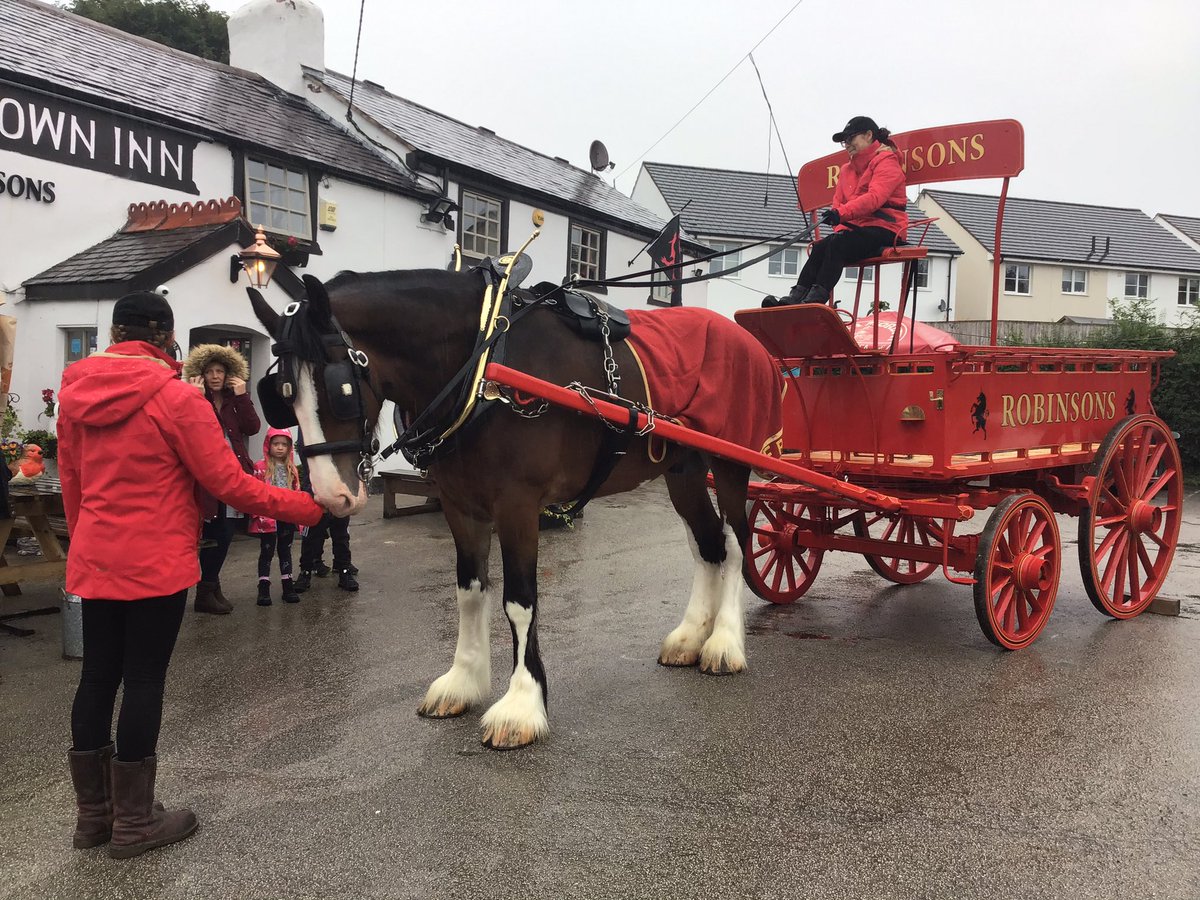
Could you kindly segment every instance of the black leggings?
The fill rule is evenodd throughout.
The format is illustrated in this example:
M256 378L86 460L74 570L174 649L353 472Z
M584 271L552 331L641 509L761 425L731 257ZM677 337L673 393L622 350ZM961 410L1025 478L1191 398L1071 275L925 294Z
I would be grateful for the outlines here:
M871 226L836 233L814 243L809 257L801 271L797 284L808 287L818 285L831 292L839 279L845 266L877 255L895 240L895 233L881 227Z
M312 572L322 559L326 535L331 539L334 570L339 572L351 566L351 555L348 528L349 518L337 518L327 511L318 524L309 528L302 541L300 563L301 571Z
M216 518L203 522L202 539L216 541L216 546L204 548L199 551L199 560L201 568L201 582L218 582L219 577L231 543L234 529L232 520L226 516L226 507L221 503Z
M277 522L277 531L260 534L260 552L258 564L258 579L270 579L272 560L277 550L281 577L288 578L292 575L292 555L291 550L296 528L292 523Z
M84 654L80 681L73 704L71 721L74 750L85 752L101 748L111 741L111 727L117 689L124 683L124 693L117 725L117 759L134 763L155 754L160 727L166 674L183 617L187 593L187 589L172 595L130 601L122 600L84 599L82 605Z

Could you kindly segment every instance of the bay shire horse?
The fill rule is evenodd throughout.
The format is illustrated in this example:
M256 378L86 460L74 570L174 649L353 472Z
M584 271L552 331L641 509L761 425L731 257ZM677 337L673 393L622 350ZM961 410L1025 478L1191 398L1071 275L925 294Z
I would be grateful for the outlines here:
M442 392L472 356L479 337L486 276L474 271L419 270L337 275L327 285L305 274L307 296L280 315L250 288L253 310L274 339L281 372L259 384L264 407L280 405L272 390L285 394L302 433L316 499L340 517L360 511L365 503L374 429L383 399L391 399L408 424L434 403L430 416L444 426L459 413L459 396ZM503 564L503 606L513 638L513 669L507 692L482 715L482 742L490 748L509 749L529 744L547 733L547 679L538 646L537 570L540 513L546 506L576 499L589 481L607 426L598 419L553 407L517 416L522 398L510 396L490 407L435 448L427 465L436 482L457 552L458 639L450 669L431 683L418 712L428 718L455 717L483 703L490 693L489 601L489 552L494 529L499 538ZM742 565L748 534L746 506L748 468L646 437L634 437L598 494L617 494L664 474L672 504L686 524L696 566L693 586L682 622L663 640L658 661L667 666L697 666L707 674L740 673L745 667ZM553 383L605 386L604 344L583 338L554 310L535 305L505 336L504 364ZM728 359L708 359L708 345L690 348L692 370L714 369L730 405L755 405ZM647 386L627 341L612 344L624 398L646 404ZM738 342L752 339L735 323L702 309L707 334L728 333ZM710 501L705 477L712 470L719 514ZM773 376L779 378L764 351L758 350ZM671 315L670 309L640 315Z

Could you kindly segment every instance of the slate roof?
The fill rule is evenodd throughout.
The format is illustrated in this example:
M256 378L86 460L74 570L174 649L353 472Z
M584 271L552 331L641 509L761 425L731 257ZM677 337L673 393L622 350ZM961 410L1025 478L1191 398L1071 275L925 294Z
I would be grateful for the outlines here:
M536 195L540 195L632 227L635 232L649 237L659 233L665 222L593 173L576 167L563 160L543 155L499 136L489 130L469 125L395 95L375 83L359 80L354 88L354 106L405 143L443 163L474 170ZM305 73L346 100L352 85L349 77L330 70L322 71L306 67Z
M318 164L322 168L353 180L414 193L413 180L396 165L344 131L337 123L300 97L289 94L257 74L200 58L120 31L33 0L0 0L0 77L49 86L88 98L102 106L185 127L193 131L267 149L277 154ZM247 126L249 108L256 110L253 129Z
M213 225L159 232L119 233L78 253L25 281L26 286L50 284L105 282L126 282L149 267L159 264L188 249L205 238L222 230L237 232L224 225Z
M1200 218L1162 214L1161 218L1173 226L1192 240L1200 244Z
M690 232L707 238L724 237L753 240L767 238L806 226L807 222L798 208L795 181L789 176L649 162L644 167L673 211L678 211L691 201L682 214L681 221ZM961 254L961 249L934 224L926 235L925 244L934 253ZM909 202L906 209L911 220L926 218L926 214ZM910 232L910 241L914 242L921 236L919 229Z
M1063 262L1142 270L1200 271L1200 254L1141 210L1009 197L1006 201L1001 253L1005 258L1035 261ZM993 250L998 197L927 189L926 194L933 199L989 251Z

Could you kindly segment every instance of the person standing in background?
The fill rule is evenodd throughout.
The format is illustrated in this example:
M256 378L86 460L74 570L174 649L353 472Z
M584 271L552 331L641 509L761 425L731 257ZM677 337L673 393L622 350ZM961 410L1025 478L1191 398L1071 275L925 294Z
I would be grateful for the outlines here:
M227 441L245 472L251 473L255 470L247 448L247 438L261 430L261 423L246 385L250 370L246 359L233 348L216 344L200 344L191 350L183 366L183 376L192 384L203 389L205 397L211 405ZM194 606L196 612L227 615L234 607L221 590L220 575L233 535L233 525L226 505L210 494L202 498L205 523L200 551L201 579L197 585Z
M281 578L282 600L286 603L298 603L300 598L293 583L291 548L296 529L294 524L257 515L251 517L247 532L258 534L260 539L260 552L258 564L258 581L257 606L271 606L270 577L273 556L278 555ZM300 475L293 458L293 442L289 430L270 428L264 440L264 458L255 465L255 475L266 483L278 487L297 491L301 490Z

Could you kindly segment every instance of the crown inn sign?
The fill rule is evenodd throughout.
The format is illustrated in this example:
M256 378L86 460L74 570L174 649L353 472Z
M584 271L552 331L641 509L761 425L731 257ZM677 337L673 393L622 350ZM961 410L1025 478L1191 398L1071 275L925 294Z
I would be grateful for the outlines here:
M193 158L198 139L184 133L7 84L0 83L0 148L27 156L74 166L197 195L199 191L193 178ZM9 174L3 183L6 194L28 196L30 179ZM9 183L18 179L24 183L19 192L12 190Z

